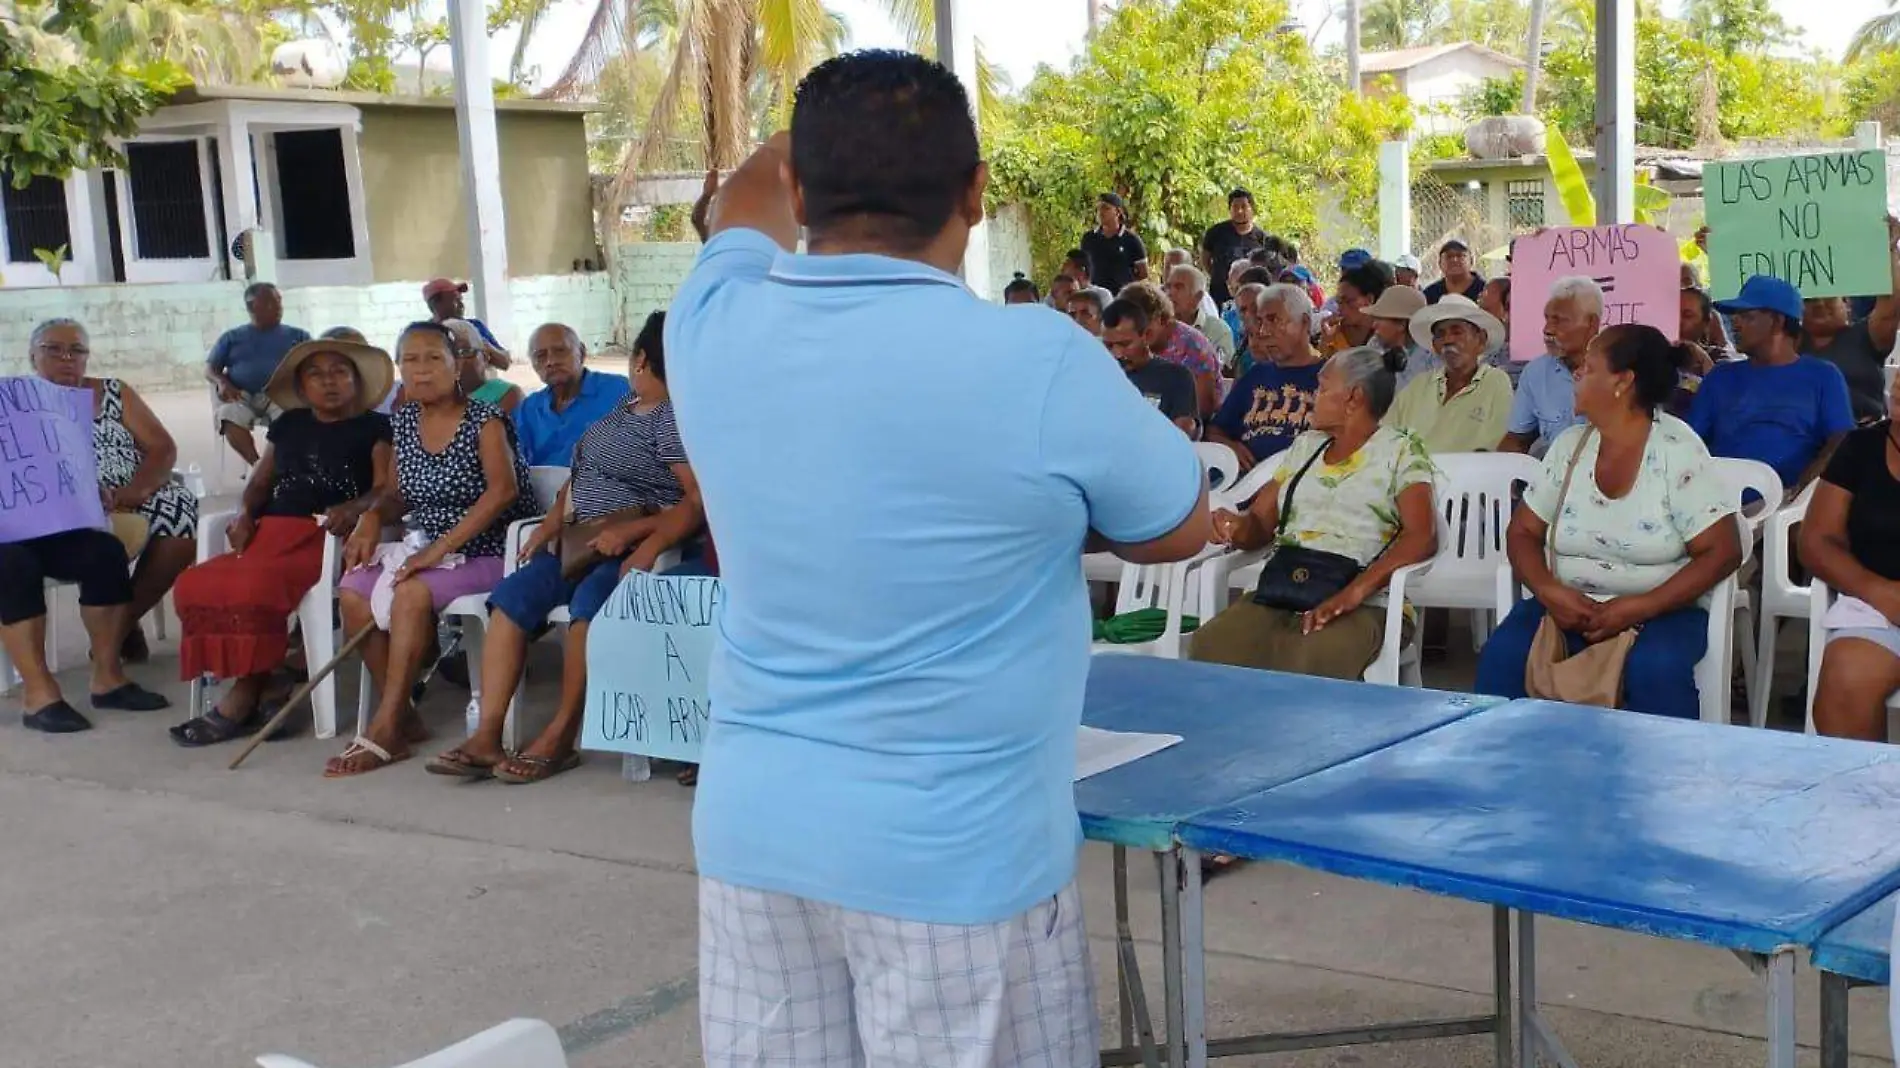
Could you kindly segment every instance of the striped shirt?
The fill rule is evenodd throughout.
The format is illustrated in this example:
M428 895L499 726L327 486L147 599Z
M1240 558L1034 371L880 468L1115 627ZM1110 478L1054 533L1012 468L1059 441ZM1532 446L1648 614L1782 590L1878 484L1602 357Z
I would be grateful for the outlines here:
M637 396L632 394L585 431L575 449L570 497L574 517L579 521L638 507L657 512L681 501L684 492L670 465L687 462L670 401L662 402L646 412L636 412Z

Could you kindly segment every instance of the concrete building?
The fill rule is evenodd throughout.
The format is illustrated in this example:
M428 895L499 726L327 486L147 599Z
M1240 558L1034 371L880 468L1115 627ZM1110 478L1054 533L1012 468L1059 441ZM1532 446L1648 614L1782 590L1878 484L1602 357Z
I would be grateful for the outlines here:
M287 287L358 285L468 273L467 233L453 101L450 97L389 97L363 93L247 86L186 89L141 122L138 134L126 140L124 168L78 172L63 181L36 178L22 190L0 181L0 286L8 288L117 283L198 283L244 279L252 270ZM583 121L591 105L535 100L497 101L497 131L511 273L521 276L570 273L576 261L598 261ZM58 279L35 253L63 246L69 250ZM269 267L246 269L237 238L255 231L255 261Z
M1487 80L1506 78L1525 67L1521 60L1470 41L1441 45L1365 53L1361 58L1362 89L1370 96L1393 90L1410 98L1417 110L1417 132L1421 134L1461 134L1466 123L1457 110L1464 96Z

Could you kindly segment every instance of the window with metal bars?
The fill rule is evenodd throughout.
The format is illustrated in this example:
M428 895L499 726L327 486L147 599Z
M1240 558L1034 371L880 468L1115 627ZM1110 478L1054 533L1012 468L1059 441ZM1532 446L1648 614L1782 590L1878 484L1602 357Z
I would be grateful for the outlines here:
M55 250L66 245L70 256L71 237L64 182L56 179L35 175L23 189L15 188L8 172L0 169L0 207L4 207L4 226L7 263L36 263L35 249Z
M1510 180L1507 185L1507 206L1510 228L1514 231L1537 228L1545 224L1545 185L1542 179Z
M211 255L209 230L207 226L200 142L189 140L126 143L128 187L136 255L143 260L202 259Z

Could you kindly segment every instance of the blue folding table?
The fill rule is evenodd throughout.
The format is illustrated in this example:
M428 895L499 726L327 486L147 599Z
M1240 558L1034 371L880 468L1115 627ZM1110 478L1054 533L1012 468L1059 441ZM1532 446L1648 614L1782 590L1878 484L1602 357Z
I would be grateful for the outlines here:
M1869 907L1826 934L1813 946L1812 961L1821 977L1821 1028L1820 1059L1822 1068L1846 1068L1849 1058L1849 989L1855 985L1889 986L1895 908L1900 905L1900 893L1895 893Z
M1766 977L1770 1068L1794 1065L1794 953L1900 887L1900 837L1891 832L1900 794L1900 749L1538 702L1511 702L1191 818L1178 831L1188 861L1197 849L1269 860L1491 904L1518 912L1515 1057L1530 1065L1537 1049L1561 1065L1574 1064L1536 1010L1534 915L1540 914L1734 950ZM1204 981L1198 929L1183 932L1191 983ZM1200 1066L1205 1052L1191 1049L1185 1064ZM1499 961L1498 978L1508 983L1509 962Z
M1086 837L1115 845L1115 883L1122 1028L1122 1048L1103 1052L1103 1065L1137 1064L1144 1050L1135 1048L1134 1024L1147 1020L1128 922L1126 849L1154 852L1160 873L1165 993L1171 1065L1180 1065L1194 1039L1182 1024L1203 1019L1202 985L1182 982L1183 923L1196 934L1192 950L1199 955L1201 876L1198 857L1185 864L1176 829L1190 816L1436 729L1499 702L1493 698L1331 680L1148 657L1101 655L1093 659L1083 717L1085 724L1104 729L1181 735L1182 743L1077 783L1074 795ZM1143 1026L1144 1047L1153 1061L1151 1036Z

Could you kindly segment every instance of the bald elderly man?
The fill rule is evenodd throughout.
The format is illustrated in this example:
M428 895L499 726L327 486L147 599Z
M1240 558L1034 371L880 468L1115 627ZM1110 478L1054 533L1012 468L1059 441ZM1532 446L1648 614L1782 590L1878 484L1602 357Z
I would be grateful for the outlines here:
M564 324L550 323L538 327L529 338L530 363L545 387L524 399L514 413L520 451L529 466L570 466L574 450L583 432L629 394L629 380L623 375L589 371L583 366L587 350L574 330Z

